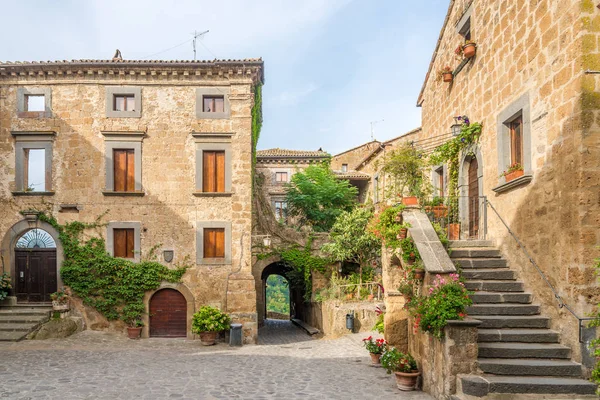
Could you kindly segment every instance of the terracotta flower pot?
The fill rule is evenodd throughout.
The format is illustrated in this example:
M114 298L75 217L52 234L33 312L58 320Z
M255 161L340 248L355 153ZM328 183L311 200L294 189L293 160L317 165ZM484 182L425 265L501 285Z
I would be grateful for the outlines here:
M508 182L509 182L524 175L524 171L522 170L515 170L505 175L505 181Z
M424 269L419 268L414 270L414 278L417 280L423 280L425 275L425 273Z
M452 224L448 224L448 239L451 240L459 240L460 238L460 224L456 223L450 223Z
M374 299L374 295L373 294L369 294L367 297L367 298L369 301Z
M418 371L414 372L407 373L401 372L395 372L396 381L398 389L405 391L410 391L415 390L417 379L421 373Z
M463 46L463 56L466 58L471 58L475 56L476 54L476 45L475 43L471 43Z
M217 332L202 332L198 335L200 336L200 341L201 345L208 346L214 345L216 340L217 334Z
M453 73L451 72L446 73L442 74L443 78L443 82L449 83L453 81Z
M405 197L402 197L402 204L405 205L417 205L419 204L418 199L416 196L409 196Z
M142 329L142 327L127 327L127 329L128 337L131 339L137 339L140 337Z
M399 232L397 236L397 239L400 240L406 239L408 230L406 228L402 228Z
M399 214L401 213L397 214L395 218L394 217L395 222L403 223L402 222L403 218L401 214Z
M381 365L380 361L382 354L378 354L370 353L371 361L372 365L376 366L380 366Z

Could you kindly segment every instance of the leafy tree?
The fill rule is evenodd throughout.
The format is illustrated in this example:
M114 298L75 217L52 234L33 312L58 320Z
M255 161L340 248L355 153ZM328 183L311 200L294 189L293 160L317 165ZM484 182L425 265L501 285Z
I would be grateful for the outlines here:
M378 258L381 253L381 240L374 235L367 227L374 214L372 207L358 207L350 211L346 211L341 213L336 220L330 232L330 242L323 246L322 250L330 255L336 261L350 261L359 264L359 269L360 283L362 283L363 268L368 266L369 262Z
M329 231L338 216L344 211L349 211L354 207L358 193L358 189L350 184L347 180L338 179L326 164L310 166L303 171L293 175L290 183L286 185L286 198L288 209L288 215L292 217L298 217L301 225L310 225L316 231Z
M267 311L270 311L285 314L290 314L290 297L288 283L281 275L270 275L267 279L266 297L267 299Z
M404 195L407 190L409 196L422 196L427 185L423 175L423 170L427 164L424 154L409 143L404 143L386 157L382 170L391 176L394 182L395 186L394 190L400 195Z

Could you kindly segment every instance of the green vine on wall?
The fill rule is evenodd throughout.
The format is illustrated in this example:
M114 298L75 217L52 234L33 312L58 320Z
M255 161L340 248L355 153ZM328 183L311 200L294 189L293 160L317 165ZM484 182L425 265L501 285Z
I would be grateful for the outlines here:
M82 238L84 231L101 227L100 217L93 223L71 222L61 226L53 216L40 213L38 219L54 227L59 233L59 238L63 246L64 258L60 273L65 285L71 288L74 294L81 298L85 304L94 308L109 320L121 319L132 326L141 326L141 315L145 312L143 301L145 292L158 289L162 281L179 283L188 266L181 265L174 269L170 269L156 261L155 251L158 246L153 247L147 258L139 262L113 257L107 253L105 242L101 237Z
M252 120L251 127L252 140L253 162L254 166L256 162L256 150L262 127L263 118L262 115L262 83L259 83L254 86L254 104L251 111Z

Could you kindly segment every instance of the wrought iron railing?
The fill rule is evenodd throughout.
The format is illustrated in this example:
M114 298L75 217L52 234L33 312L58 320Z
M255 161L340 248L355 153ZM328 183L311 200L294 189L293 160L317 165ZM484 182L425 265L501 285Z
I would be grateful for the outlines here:
M487 219L486 196L448 196L444 197L436 197L424 201L422 207L423 211L427 214L431 222L437 223L446 231L449 240L485 240L487 237Z
M515 241L522 252L528 260L534 267L543 280L550 289L558 303L558 307L561 309L566 309L574 317L578 320L579 327L579 342L583 344L583 322L588 321L595 320L595 318L589 317L579 317L574 311L562 298L555 288L527 250L527 249L523 243L511 229L495 208L490 201L486 199L486 203L494 213L507 230L510 235Z

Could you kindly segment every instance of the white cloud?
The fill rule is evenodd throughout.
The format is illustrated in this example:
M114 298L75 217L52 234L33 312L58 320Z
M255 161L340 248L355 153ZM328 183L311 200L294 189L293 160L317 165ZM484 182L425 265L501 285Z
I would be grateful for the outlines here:
M291 91L286 90L282 92L278 95L272 105L287 106L291 106L296 105L306 97L314 92L320 88L315 83L311 82L304 87ZM270 103L272 101L267 101Z

